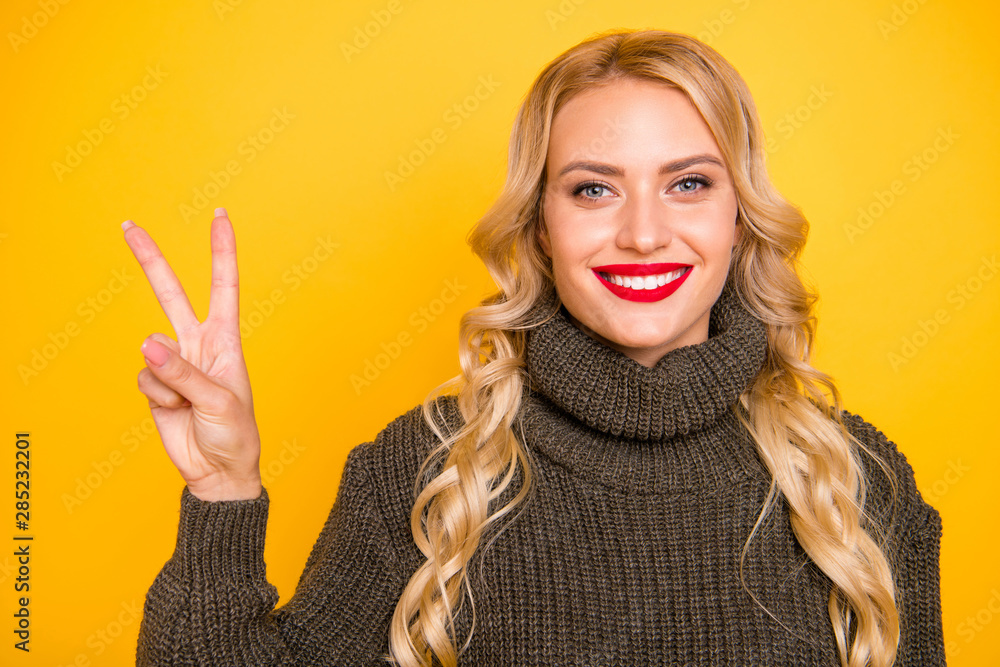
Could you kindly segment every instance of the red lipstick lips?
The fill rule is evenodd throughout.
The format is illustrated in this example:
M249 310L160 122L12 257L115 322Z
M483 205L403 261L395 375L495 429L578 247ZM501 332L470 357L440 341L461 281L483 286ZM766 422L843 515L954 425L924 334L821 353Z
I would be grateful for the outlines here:
M630 301L641 302L653 302L661 300L673 294L683 283L691 273L691 265L675 263L653 263L651 264L620 264L591 267L594 273L604 286L617 296ZM684 268L688 269L679 277L670 282L652 289L635 290L629 287L621 286L607 280L600 275L602 273L633 277L666 274Z

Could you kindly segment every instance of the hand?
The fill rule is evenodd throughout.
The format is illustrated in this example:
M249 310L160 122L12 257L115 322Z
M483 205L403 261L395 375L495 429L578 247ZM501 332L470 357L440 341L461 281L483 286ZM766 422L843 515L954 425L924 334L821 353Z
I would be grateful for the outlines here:
M249 379L242 351L239 327L238 274L234 231L225 209L219 208L211 225L212 279L208 317L199 323L181 284L148 232L129 221L122 224L125 240L138 261L177 336L177 341L155 332L141 346L147 366L138 375L139 390L148 398L151 412L167 454L185 480L191 493L203 500L234 500L258 498L262 489L259 469L260 439L254 416Z

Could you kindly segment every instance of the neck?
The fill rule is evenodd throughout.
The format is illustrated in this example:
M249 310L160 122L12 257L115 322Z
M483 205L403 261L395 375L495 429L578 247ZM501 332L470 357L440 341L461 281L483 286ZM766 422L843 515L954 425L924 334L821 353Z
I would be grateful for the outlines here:
M594 340L618 352L647 368L654 368L665 354L678 347L705 342L708 338L707 321L696 323L700 330L686 331L677 338L663 345L655 347L632 347L619 344L600 335L566 310L565 315L578 329Z
M703 342L670 350L650 368L595 340L573 325L554 293L539 302L540 318L552 317L527 332L525 359L528 381L520 422L526 443L536 452L572 473L628 494L662 493L686 488L701 493L709 489L731 489L734 482L751 479L766 486L769 476L757 457L754 444L732 408L758 375L767 353L766 326L744 309L735 293L724 291L711 311L708 338Z
M556 313L548 321L528 331L525 360L530 380L529 387L587 425L608 434L646 440L668 438L711 423L735 404L759 372L767 353L766 326L745 309L735 292L727 285L710 312L707 340L696 344L679 347L664 353L651 367L589 336L574 325L553 290L537 306L544 313Z

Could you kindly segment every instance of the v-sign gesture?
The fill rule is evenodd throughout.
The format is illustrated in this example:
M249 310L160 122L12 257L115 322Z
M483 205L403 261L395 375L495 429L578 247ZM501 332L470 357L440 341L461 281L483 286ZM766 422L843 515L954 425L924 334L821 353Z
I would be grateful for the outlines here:
M198 320L181 284L154 241L145 230L128 220L123 225L125 240L138 261L177 336L177 341L157 332L146 339L141 348L147 365L138 375L139 390L148 397L150 409L167 454L185 480L191 493L205 501L252 499L260 496L261 484L259 469L260 441L253 411L251 389L240 340L238 274L234 231L225 209L219 208L211 226L212 276L209 313L205 321Z

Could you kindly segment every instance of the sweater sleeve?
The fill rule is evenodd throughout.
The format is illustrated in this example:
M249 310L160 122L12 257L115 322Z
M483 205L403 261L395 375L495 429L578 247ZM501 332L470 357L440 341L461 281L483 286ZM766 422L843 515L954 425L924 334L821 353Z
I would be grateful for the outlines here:
M205 502L183 489L179 528L175 552L157 576L146 597L137 648L137 665L380 665L388 647L388 626L403 583L398 559L364 467L359 463L364 445L352 451L345 466L334 506L311 553L292 599L277 610L278 591L267 580L263 555L269 500L266 490L255 500Z
M896 495L893 503L890 481L878 465L868 457L862 457L869 485L869 504L881 526L888 524L886 551L896 584L896 601L900 624L900 636L895 667L934 667L946 665L942 621L939 562L942 525L940 514L923 499L916 485L914 473L905 456L883 433L856 415L845 413L845 425L867 447L884 461L895 477Z
M939 562L940 542L942 529L940 516L934 508L926 505L926 510L914 516L900 538L900 548L892 562L896 570L897 602L900 618L900 641L897 653L896 667L933 667L946 665L945 657L940 596Z

